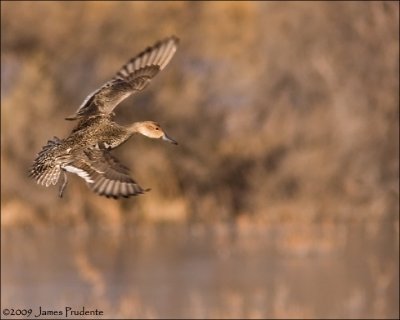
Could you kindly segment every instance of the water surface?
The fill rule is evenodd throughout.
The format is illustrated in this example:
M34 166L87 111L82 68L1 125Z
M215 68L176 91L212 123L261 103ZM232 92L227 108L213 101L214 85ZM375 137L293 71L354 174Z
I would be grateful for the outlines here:
M398 227L394 223L335 225L328 224L310 225L283 224L279 226L256 226L248 225L233 227L222 225L212 227L196 226L176 226L108 228L96 228L2 229L2 268L1 272L2 294L2 308L30 308L37 314L40 306L45 310L64 310L66 306L78 310L102 310L105 318L233 318L305 318L358 318L363 317L394 318L399 316L399 260Z

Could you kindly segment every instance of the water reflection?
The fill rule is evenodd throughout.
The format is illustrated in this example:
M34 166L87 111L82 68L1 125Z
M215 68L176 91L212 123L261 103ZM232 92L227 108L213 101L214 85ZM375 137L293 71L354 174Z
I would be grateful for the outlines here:
M106 318L158 318L194 318L234 318L347 317L398 317L399 300L399 261L398 226L392 223L375 224L337 225L325 224L318 225L244 226L233 227L222 225L212 227L192 226L126 227L122 229L91 228L54 229L5 229L2 233L2 307L60 309L69 307L103 310Z

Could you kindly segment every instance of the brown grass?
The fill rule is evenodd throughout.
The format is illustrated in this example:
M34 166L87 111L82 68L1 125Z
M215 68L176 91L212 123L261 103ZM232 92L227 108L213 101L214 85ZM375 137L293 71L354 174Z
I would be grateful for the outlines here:
M260 2L1 2L1 23L2 29L1 137L2 225L53 223L70 224L99 222L116 224L145 221L225 221L244 217L256 222L366 220L398 219L399 147L399 2L294 3ZM115 153L132 169L134 177L145 187L151 187L152 191L144 196L119 202L100 198L89 191L80 179L72 179L64 199L58 199L55 188L46 190L27 178L26 171L42 145L53 136L65 137L73 127L62 119L75 110L87 94L112 76L118 67L133 55L155 41L171 34L181 37L181 47L170 65L139 95L122 103L117 116L121 122L153 119L160 122L171 136L181 143L176 147L136 137Z

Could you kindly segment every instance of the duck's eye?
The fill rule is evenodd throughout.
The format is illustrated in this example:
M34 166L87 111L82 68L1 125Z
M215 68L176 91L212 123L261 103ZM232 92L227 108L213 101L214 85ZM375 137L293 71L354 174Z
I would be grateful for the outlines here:
M155 130L159 130L158 126L157 128L156 126Z

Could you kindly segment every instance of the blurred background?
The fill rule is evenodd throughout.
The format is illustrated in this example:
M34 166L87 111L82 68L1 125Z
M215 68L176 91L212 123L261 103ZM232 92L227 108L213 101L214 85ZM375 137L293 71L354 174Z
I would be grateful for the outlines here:
M20 2L1 2L1 264L2 308L56 309L65 307L101 309L107 318L361 318L399 318L399 2L391 2L95 2ZM114 153L132 171L132 177L151 191L142 196L118 201L94 195L79 177L71 176L63 199L58 198L58 187L43 188L27 177L27 171L42 146L52 137L66 138L74 124L63 119L75 111L87 95L111 78L126 61L149 45L172 34L182 39L172 62L141 93L125 100L116 110L116 120L123 124L145 120L158 121L179 146L135 136Z

